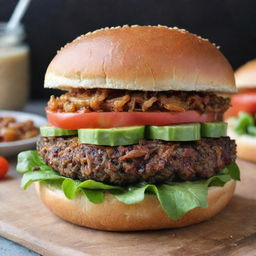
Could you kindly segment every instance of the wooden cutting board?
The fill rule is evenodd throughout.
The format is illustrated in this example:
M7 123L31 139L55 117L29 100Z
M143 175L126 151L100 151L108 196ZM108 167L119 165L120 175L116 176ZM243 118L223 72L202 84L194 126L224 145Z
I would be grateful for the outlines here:
M130 255L134 256L139 255L173 255L177 256L186 255L208 255L212 256L227 255L256 255L256 165L240 160L238 163L241 169L241 174L242 181L238 184L235 195L230 204L218 215L209 221L189 227L179 229L160 231L140 232L118 233L97 231L76 226L65 222L55 216L44 207L39 200L34 190L34 187L30 187L27 191L23 191L19 188L20 178L14 171L14 162L9 177L0 183L0 235L19 243L43 255L56 256L105 255Z

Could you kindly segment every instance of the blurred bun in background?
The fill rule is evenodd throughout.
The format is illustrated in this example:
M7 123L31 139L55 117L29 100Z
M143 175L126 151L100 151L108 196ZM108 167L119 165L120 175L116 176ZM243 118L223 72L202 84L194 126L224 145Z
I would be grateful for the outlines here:
M227 111L226 116L230 125L229 132L229 136L236 140L237 146L237 154L240 158L251 161L256 162L256 59L254 59L239 67L235 73L235 77L236 83L238 90L238 94L232 96L231 101L232 107Z
M237 69L235 73L236 85L239 90L248 89L252 89L252 88L256 89L256 59L252 59L254 60L249 61Z

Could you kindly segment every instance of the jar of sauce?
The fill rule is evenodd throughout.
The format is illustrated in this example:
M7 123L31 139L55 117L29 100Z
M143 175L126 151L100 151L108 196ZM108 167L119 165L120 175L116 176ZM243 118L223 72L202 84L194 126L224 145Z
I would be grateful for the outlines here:
M0 23L0 110L2 109L17 110L22 108L25 104L28 98L29 88L29 48L23 41L25 37L25 33L22 25L20 25L15 28L11 30L7 30L7 23Z

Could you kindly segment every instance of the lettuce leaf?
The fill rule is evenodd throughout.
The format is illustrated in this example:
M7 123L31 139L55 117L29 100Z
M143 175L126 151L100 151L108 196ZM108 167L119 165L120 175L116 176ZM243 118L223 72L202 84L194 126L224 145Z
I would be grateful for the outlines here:
M21 181L21 187L24 189L28 188L33 182L39 181L56 180L62 180L66 179L54 171L53 170L49 171L51 170L41 171L41 170L39 171L31 171L24 173L22 178Z
M38 170L45 171L52 171L52 168L45 164L37 152L38 151L32 150L28 150L30 151L25 151L18 154L18 159L17 164L16 171L20 173L24 173L30 171L34 171L38 169Z
M82 181L70 179L63 176L56 172L50 167L46 165L36 151L29 151L21 152L18 156L17 172L22 173L21 187L25 189L32 183L38 181L44 182L47 184L56 186L62 190L67 198L71 200L75 198L79 194L85 195L90 202L98 204L104 201L105 192L107 191L113 195L118 200L126 204L135 204L143 201L146 194L155 195L159 201L164 211L174 220L178 219L189 211L197 207L207 208L207 204L208 186L224 186L230 179L240 180L240 175L238 166L234 163L231 164L222 170L216 175L208 179L191 182L167 182L164 184L159 185L149 184L138 184L135 186L131 186L123 187L105 184L104 183L91 180Z
M63 182L61 187L65 195L68 199L74 199L78 193L83 192L91 202L96 203L101 203L104 199L104 190L122 190L122 188L118 186L115 186L109 185L99 182L92 180L87 180L82 182L77 180L74 180L69 178L65 178Z

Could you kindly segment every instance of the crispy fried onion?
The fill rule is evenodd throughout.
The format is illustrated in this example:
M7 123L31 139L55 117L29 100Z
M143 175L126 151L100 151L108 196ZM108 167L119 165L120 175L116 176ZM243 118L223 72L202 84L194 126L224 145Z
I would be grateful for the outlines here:
M51 97L48 103L48 108L53 111L64 112L81 112L85 113L90 112L139 112L162 111L171 111L180 112L188 110L195 110L201 112L219 112L221 113L227 110L230 105L230 99L215 95L214 93L192 92L176 91L154 92L133 91L125 90L103 89L90 89L86 90L82 89L75 89L70 92L64 94L59 97L50 96Z

